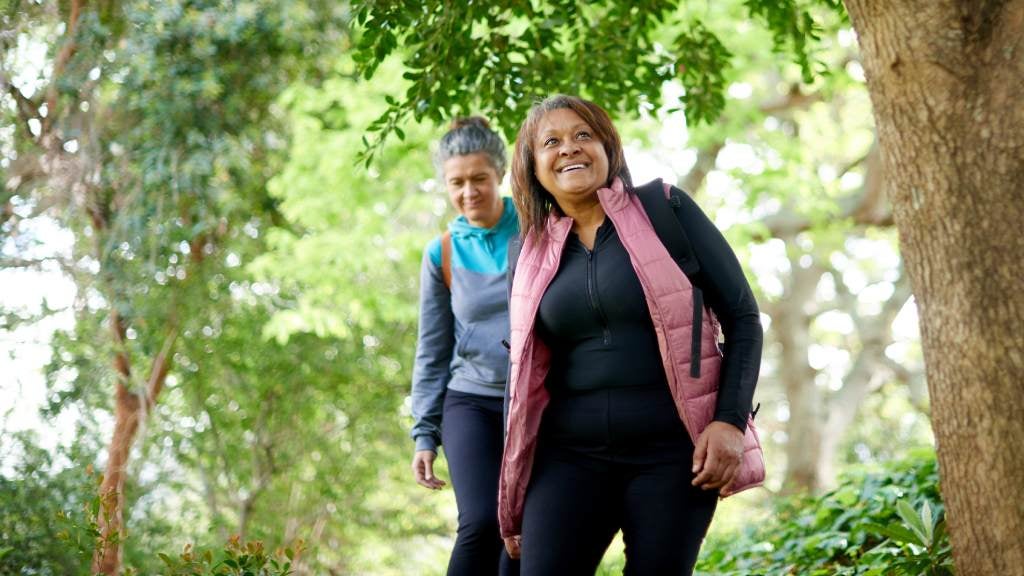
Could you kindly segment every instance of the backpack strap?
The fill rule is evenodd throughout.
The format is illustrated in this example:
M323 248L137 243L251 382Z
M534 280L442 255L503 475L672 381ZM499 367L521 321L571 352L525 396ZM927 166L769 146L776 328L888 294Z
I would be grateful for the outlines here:
M507 295L510 299L511 295L512 285L514 279L516 268L523 244L522 237L518 234L509 239L507 254Z
M683 205L679 196L682 192L657 179L635 189L657 235L679 267L691 281L700 270L700 266L693 252L692 247L675 211Z
M638 196L659 239L668 251L670 255L690 281L692 286L693 316L691 347L691 377L698 378L700 374L701 347L703 312L703 299L702 292L693 281L700 267L691 245L675 211L682 206L682 199L678 196L681 192L658 179L634 189Z
M441 237L441 261L443 278L446 286L450 291L452 279L452 266L451 262L452 242L450 231L445 231Z

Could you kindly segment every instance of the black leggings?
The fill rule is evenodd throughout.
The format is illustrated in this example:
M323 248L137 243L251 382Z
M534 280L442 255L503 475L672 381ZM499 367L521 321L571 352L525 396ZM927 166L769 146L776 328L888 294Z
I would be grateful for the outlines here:
M526 497L522 533L522 574L526 576L555 575L593 575L616 532L622 529L626 556L625 575L691 574L717 503L717 491L704 491L691 485L693 446L678 416L667 387L606 389L553 398L543 417L539 447Z
M518 574L518 562L511 560L505 552L497 521L497 491L503 445L502 397L494 398L448 390L444 402L442 425L442 441L455 494L458 511L458 532L447 571L448 576L488 576L496 574L511 576Z

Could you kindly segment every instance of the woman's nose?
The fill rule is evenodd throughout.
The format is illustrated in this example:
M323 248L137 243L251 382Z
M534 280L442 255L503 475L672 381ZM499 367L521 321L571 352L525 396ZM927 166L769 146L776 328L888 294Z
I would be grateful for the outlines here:
M568 141L560 147L559 152L561 156L571 156L579 152L580 148L575 142Z

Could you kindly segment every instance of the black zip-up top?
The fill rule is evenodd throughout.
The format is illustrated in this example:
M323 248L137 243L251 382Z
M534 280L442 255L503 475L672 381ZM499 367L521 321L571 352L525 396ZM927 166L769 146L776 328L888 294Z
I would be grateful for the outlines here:
M546 384L552 393L638 386L667 386L655 333L642 287L610 219L606 219L596 232L593 250L588 250L575 234L571 234L566 244L559 269L541 300L538 315L538 334L551 347L552 361Z
M552 350L552 361L546 384L552 394L608 388L667 386L655 331L639 279L610 219L606 218L596 233L593 250L588 250L574 233L569 236L557 273L540 301L537 324L538 334ZM756 303L734 254L721 234L693 201L687 197L679 216L702 269L692 281L721 323L726 341L715 420L729 422L744 431L758 374L763 335Z

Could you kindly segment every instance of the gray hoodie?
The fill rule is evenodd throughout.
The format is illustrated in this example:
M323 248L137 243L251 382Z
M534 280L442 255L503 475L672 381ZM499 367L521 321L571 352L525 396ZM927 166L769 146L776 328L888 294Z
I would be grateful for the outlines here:
M501 219L490 229L473 226L461 215L448 224L452 240L451 263L451 291L445 286L441 264L441 238L435 238L426 246L421 267L420 307L419 328L411 395L414 423L411 433L418 450L435 450L441 441L440 430L444 397L447 389L490 397L503 397L506 383L509 356L501 341L508 338L509 328L506 288L507 250L509 240L519 233L518 219L511 198L503 198L504 207Z

